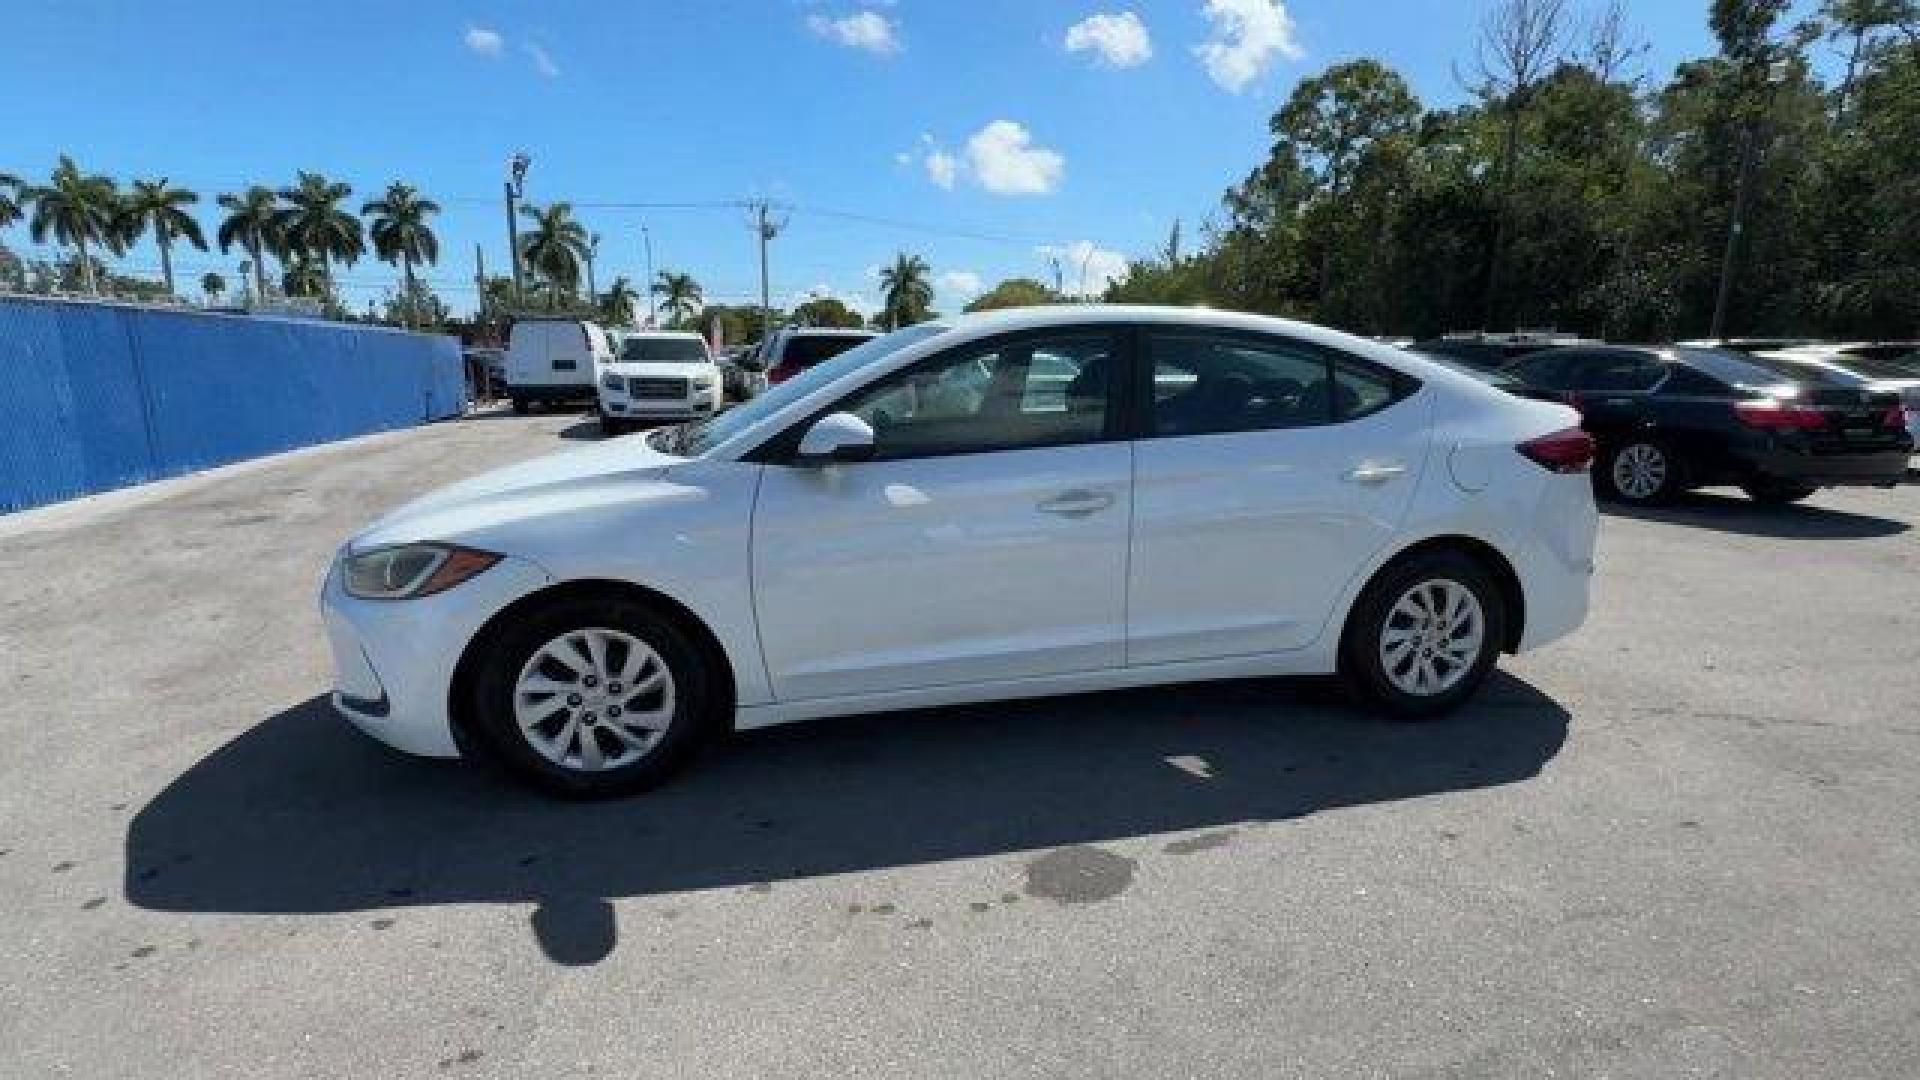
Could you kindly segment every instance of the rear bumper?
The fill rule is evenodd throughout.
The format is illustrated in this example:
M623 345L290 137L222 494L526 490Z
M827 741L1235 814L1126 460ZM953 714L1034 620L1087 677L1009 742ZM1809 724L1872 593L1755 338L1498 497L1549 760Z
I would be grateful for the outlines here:
M1891 449L1853 453L1814 453L1778 448L1748 454L1744 463L1753 478L1819 487L1842 486L1885 486L1901 483L1906 477L1912 451L1910 447L1896 447Z

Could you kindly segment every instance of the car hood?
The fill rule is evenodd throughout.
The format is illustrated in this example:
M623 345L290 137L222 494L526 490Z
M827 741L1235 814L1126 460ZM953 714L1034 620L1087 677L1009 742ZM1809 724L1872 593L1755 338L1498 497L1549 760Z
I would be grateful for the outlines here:
M602 370L626 378L684 378L692 380L717 377L718 371L714 365L699 363L654 363L613 362L602 365Z
M644 497L646 487L661 485L669 468L686 460L659 452L648 445L644 432L538 458L484 473L431 492L389 512L352 538L348 549L358 552L378 547L429 540L458 540L494 531L500 526L531 517L566 513Z

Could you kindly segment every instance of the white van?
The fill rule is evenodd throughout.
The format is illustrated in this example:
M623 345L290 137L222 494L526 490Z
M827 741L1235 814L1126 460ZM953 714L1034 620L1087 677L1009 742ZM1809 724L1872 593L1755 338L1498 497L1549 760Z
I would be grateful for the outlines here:
M612 358L612 348L606 332L599 325L584 320L529 318L516 321L511 330L506 361L507 392L516 412L525 413L532 402L588 401L595 397L596 370Z
M702 418L712 415L723 403L722 372L714 360L704 338L695 333L643 331L622 334L617 357L601 369L598 390L599 417L603 430L612 435L623 427L653 420Z

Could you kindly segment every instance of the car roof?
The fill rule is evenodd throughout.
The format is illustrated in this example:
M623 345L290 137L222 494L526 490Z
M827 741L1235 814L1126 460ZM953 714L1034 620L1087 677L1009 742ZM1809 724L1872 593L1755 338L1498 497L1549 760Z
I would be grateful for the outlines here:
M856 337L869 338L879 336L879 332L867 329L839 327L806 327L796 326L785 328L785 332L790 336L811 336Z
M698 333L685 331L639 330L621 332L622 340L695 340L704 342L704 337Z

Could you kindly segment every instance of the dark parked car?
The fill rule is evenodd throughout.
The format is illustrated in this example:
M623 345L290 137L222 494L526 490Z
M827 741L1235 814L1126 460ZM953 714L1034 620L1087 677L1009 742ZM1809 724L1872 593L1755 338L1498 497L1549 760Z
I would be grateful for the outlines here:
M1796 502L1821 487L1851 485L1891 486L1903 480L1912 448L1899 397L1797 365L1718 349L1683 347L1592 346L1556 350L1523 358L1505 369L1537 396L1553 396L1581 410L1584 428L1595 437L1599 448L1595 477L1602 493L1635 503L1657 502L1687 488L1720 484L1740 485L1758 502Z
M1519 357L1546 350L1595 343L1569 335L1535 332L1521 332L1509 334L1455 333L1414 343L1404 348L1434 358L1444 358L1472 368L1484 370L1498 370Z
M778 384L795 375L877 336L874 332L860 330L800 327L785 327L776 331L759 356L769 384Z

